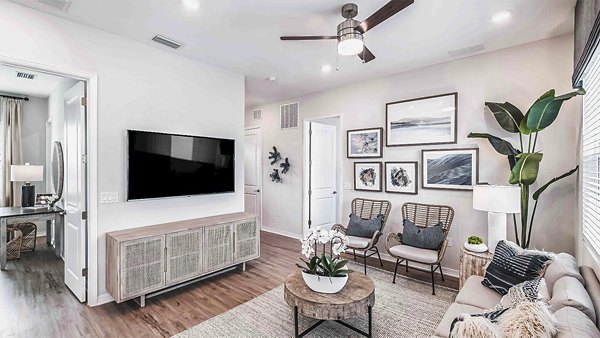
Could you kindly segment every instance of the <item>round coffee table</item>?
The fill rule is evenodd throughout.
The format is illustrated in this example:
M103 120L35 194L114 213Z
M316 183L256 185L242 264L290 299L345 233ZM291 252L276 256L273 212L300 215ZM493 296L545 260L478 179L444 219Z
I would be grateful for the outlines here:
M333 320L367 337L371 337L372 307L375 302L375 289L373 281L366 275L359 273L350 273L347 284L339 293L331 294L317 293L309 288L304 281L300 269L287 277L284 284L284 298L287 304L294 308L294 315L295 337L302 337L322 323L327 320ZM368 314L368 332L362 331L340 320L364 316ZM298 314L312 318L320 320L301 333L299 333L298 322Z

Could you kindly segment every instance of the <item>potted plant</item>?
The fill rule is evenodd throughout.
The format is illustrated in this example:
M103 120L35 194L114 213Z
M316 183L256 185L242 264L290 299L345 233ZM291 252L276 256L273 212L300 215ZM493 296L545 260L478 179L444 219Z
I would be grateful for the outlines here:
M302 244L302 254L310 259L308 261L301 259L305 265L296 264L296 266L302 269L302 275L305 282L309 288L316 292L323 293L336 293L343 289L346 284L348 279L348 275L351 271L346 268L347 260L340 259L340 255L345 251L349 242L348 237L340 231L334 230L327 231L320 226L309 229L308 233L301 242ZM320 256L317 251L320 246L322 250ZM327 251L327 245L329 248L329 254Z
M486 245L480 237L476 236L470 236L464 244L465 249L472 252L482 253L487 251L488 249L487 245Z

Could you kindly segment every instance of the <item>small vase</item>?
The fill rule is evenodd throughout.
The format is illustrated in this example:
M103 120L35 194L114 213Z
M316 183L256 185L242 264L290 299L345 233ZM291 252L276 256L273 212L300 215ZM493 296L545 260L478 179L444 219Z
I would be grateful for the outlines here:
M485 243L477 244L471 244L467 242L464 243L464 245L465 249L472 252L481 253L488 251L488 247Z
M320 276L306 273L302 272L303 279L309 288L314 291L320 293L325 293L329 294L336 293L342 290L346 284L348 280L348 276L340 277L332 277Z

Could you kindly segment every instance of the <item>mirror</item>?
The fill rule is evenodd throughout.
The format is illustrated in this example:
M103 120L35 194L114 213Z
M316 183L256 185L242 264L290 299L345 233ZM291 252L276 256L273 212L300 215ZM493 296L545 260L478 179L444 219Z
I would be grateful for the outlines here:
M60 142L56 141L54 143L52 159L52 175L53 193L58 196L59 200L62 196L64 183L64 159L62 146Z

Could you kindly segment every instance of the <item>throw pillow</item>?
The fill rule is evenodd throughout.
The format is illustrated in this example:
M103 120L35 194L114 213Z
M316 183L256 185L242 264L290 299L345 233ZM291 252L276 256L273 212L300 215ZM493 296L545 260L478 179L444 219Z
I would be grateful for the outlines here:
M504 333L508 337L523 337L552 338L558 331L558 324L556 319L553 314L549 311L547 304L540 302L525 302L519 304L503 313L498 319L498 323Z
M507 309L502 309L500 310L487 312L479 314L461 314L452 322L449 337L452 338L472 338L470 337L484 338L491 337L496 338L505 337L501 330L500 326L496 324L498 319Z
M366 220L353 213L350 216L349 224L346 230L346 235L351 236L367 238L371 238L376 231L380 231L382 226L383 215L379 215L375 218Z
M545 279L539 277L532 280L520 283L510 288L507 294L503 296L499 304L494 307L494 310L508 309L522 302L529 302L542 301L547 302L549 299L549 293L546 286Z
M525 281L532 280L542 275L547 264L551 262L551 256L544 254L534 254L531 252L526 252L522 249L505 241L500 241L497 245L490 263L486 270L482 284L487 287L503 295L507 294L509 289L514 286Z
M402 243L409 246L427 249L436 250L443 242L445 238L443 226L441 222L431 227L426 227L422 228L415 225L412 221L405 219L403 224L404 226L402 236Z

